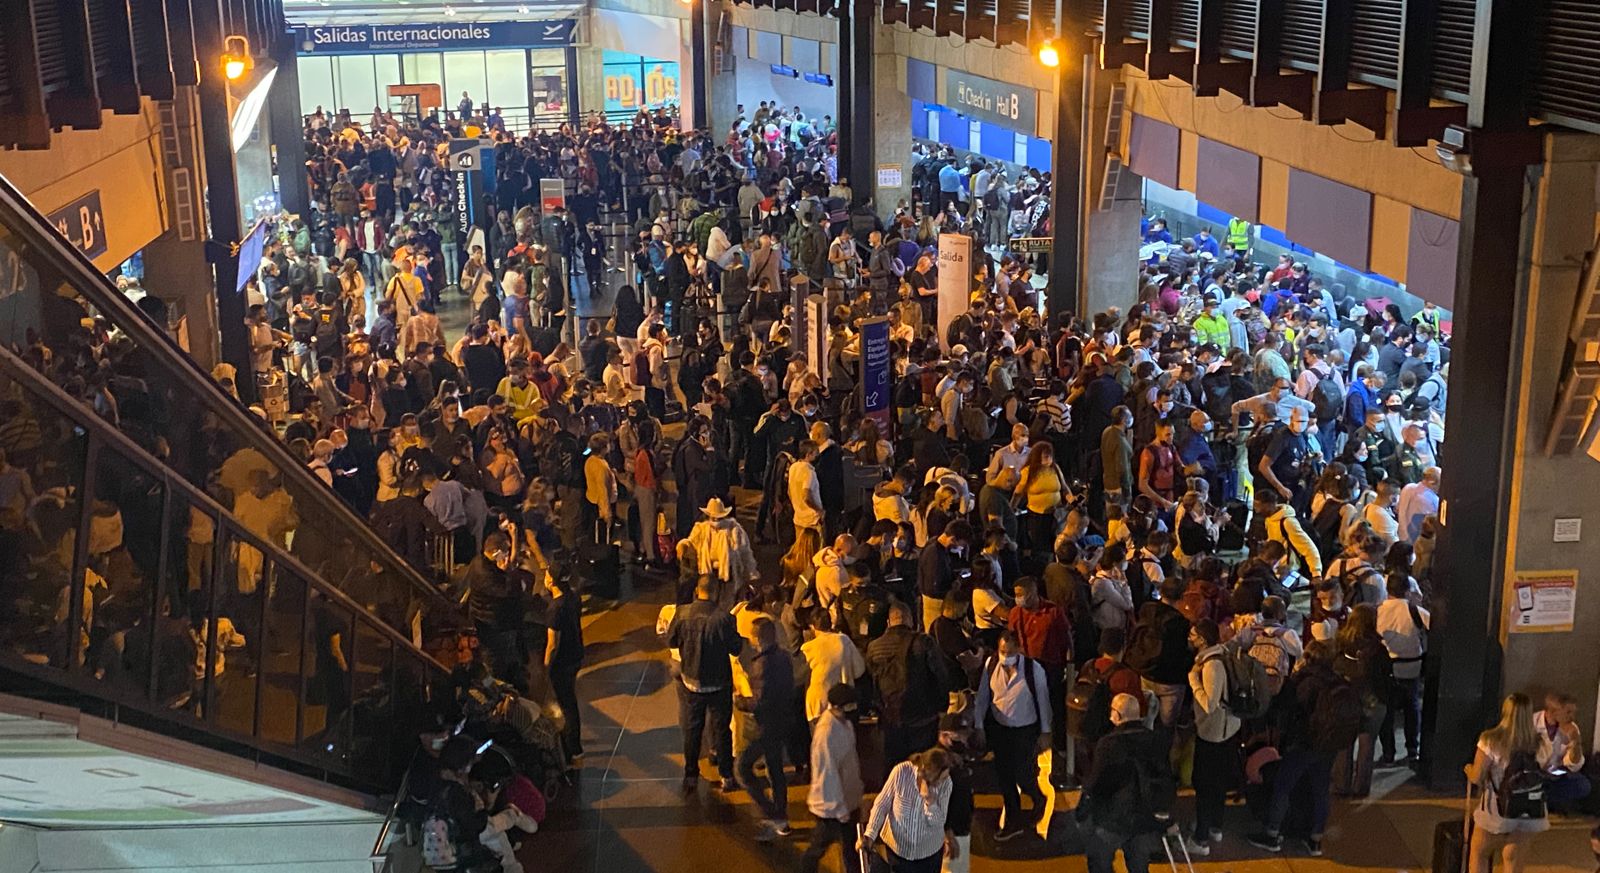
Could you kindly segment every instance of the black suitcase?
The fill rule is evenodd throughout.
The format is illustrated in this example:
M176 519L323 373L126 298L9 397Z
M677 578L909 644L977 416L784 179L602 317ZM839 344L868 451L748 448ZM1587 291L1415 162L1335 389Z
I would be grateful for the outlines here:
M593 538L578 542L577 578L579 590L594 597L609 600L619 600L623 567L619 547L604 523L597 518Z
M1467 840L1471 825L1472 799L1472 787L1468 785L1464 817L1459 820L1452 819L1438 823L1434 831L1431 864L1432 873L1462 873L1466 870Z

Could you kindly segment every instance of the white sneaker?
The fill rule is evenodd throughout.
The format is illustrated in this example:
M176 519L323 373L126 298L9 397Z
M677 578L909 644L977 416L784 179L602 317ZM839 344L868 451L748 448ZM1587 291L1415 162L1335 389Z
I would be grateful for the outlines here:
M1223 831L1219 828L1212 828L1208 830L1208 842L1212 844L1217 844L1221 842L1223 838Z
M1190 855L1204 857L1209 855L1211 850L1208 842L1197 840L1193 838L1185 838L1186 847Z

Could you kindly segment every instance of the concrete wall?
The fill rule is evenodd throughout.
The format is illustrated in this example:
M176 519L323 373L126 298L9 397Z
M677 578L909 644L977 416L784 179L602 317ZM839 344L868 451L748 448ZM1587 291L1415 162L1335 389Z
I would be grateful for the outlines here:
M1298 115L1283 109L1246 107L1238 97L1226 93L1214 98L1195 98L1188 85L1172 82L1151 82L1135 69L1125 67L1123 73L1129 86L1127 104L1132 112L1169 123L1181 130L1262 155L1263 188L1275 177L1270 170L1289 167L1306 170L1390 200L1451 218L1460 217L1461 178L1440 165L1429 150L1397 148L1353 123L1329 126L1307 124Z
M1552 689L1574 694L1579 700L1580 721L1592 746L1600 668L1600 640L1593 632L1600 623L1600 512L1590 512L1600 491L1600 462L1584 453L1587 443L1571 456L1545 457L1543 448L1562 377L1562 366L1585 256L1596 247L1597 190L1600 186L1600 137L1564 133L1547 138L1547 160L1536 200L1528 206L1537 213L1521 331L1522 361L1514 390L1518 405L1513 421L1520 423L1514 446L1512 503L1503 589L1504 690L1540 693ZM1517 571L1578 570L1575 631L1556 633L1506 633L1516 600L1511 584ZM1553 526L1556 518L1581 518L1585 522L1580 543L1553 543ZM1468 386L1452 385L1452 390L1471 390Z
M0 151L0 174L18 188L45 215L92 191L99 190L105 221L106 253L94 259L97 268L107 273L165 230L159 121L155 105L147 100L141 103L141 112L132 116L103 113L100 130L61 130L52 136L50 148L44 151Z

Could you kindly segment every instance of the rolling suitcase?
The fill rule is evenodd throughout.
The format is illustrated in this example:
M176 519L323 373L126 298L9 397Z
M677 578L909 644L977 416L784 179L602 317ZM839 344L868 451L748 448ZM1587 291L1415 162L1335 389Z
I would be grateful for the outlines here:
M1468 784L1464 813L1461 821L1449 820L1438 823L1434 831L1431 867L1432 873L1461 873L1466 869L1467 849L1472 823L1472 786Z
M1161 836L1162 845L1172 870L1176 873L1180 873L1172 847L1173 841L1177 844L1185 863L1188 873L1195 873L1195 869L1181 830L1175 826L1162 831Z

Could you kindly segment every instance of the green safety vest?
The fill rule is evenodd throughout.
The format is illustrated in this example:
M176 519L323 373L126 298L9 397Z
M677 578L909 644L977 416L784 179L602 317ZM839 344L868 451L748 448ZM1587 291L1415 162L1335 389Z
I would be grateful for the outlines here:
M1249 247L1249 222L1239 218L1234 218L1229 220L1228 229L1228 242L1238 252L1243 252Z

